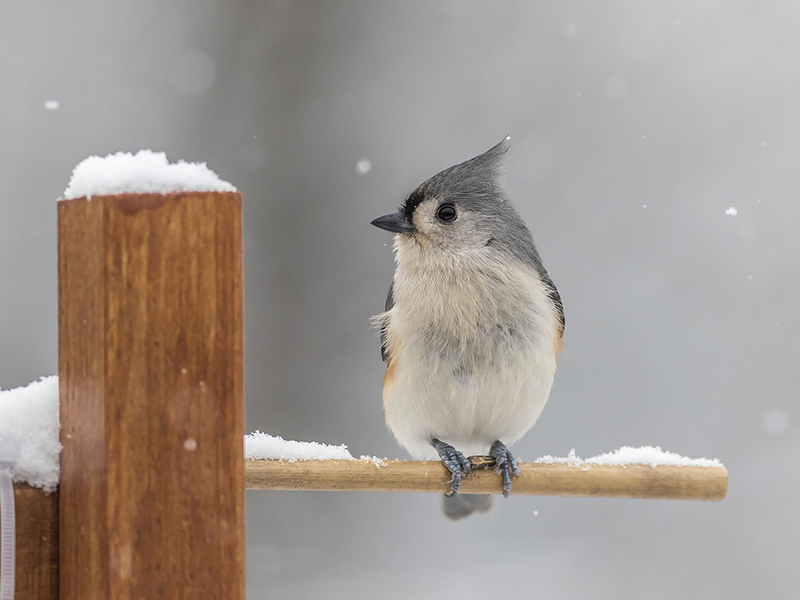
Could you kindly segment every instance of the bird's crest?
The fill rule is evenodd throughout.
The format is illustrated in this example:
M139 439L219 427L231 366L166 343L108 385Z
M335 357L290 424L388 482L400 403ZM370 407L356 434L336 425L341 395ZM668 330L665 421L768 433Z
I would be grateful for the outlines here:
M408 214L412 213L421 202L428 196L432 196L453 201L457 201L462 198L503 200L504 196L501 191L498 182L499 171L504 157L510 146L510 135L487 151L475 157L441 171L417 187L408 197L401 209Z

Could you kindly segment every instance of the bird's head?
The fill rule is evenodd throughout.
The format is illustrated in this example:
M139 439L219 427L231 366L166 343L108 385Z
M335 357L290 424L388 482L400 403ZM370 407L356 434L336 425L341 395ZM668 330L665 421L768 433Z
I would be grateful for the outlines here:
M420 185L410 194L397 212L384 215L373 220L372 225L399 235L396 243L400 245L407 243L418 245L423 251L457 253L483 248L497 242L499 237L505 240L521 235L529 235L525 226L509 202L498 181L498 172L509 145L508 137L488 151L471 159L441 171Z

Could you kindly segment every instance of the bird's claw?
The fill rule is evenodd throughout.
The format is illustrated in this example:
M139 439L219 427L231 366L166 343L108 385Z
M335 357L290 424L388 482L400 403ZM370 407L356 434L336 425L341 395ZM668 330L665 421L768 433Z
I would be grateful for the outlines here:
M511 473L515 476L520 475L520 470L517 464L517 460L506 446L501 441L497 440L492 445L488 454L496 459L495 468L496 472L502 474L503 480L503 493L504 497L508 497L512 488L511 477Z
M451 486L451 491L444 496L450 497L454 496L459 492L461 485L462 475L471 474L472 468L469 459L452 446L437 439L433 439L432 444L437 451L443 464L451 473L452 477L449 482Z

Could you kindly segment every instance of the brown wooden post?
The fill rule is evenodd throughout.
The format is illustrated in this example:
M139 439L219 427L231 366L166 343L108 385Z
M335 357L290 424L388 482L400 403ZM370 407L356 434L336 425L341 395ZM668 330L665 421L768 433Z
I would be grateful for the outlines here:
M60 591L62 600L244 598L243 374L241 200L238 193L214 192L106 196L63 201L58 204L59 356L61 433L60 532Z
M16 511L16 545L15 596L18 600L58 600L59 596L58 561L59 547L58 528L58 492L47 494L40 489L18 483L14 488Z

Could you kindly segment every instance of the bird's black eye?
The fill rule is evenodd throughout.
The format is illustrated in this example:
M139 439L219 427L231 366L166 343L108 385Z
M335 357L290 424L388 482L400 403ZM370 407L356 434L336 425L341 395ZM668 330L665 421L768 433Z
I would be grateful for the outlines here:
M438 219L444 222L449 222L454 221L457 215L456 210L452 204L443 204L438 208L437 215Z

